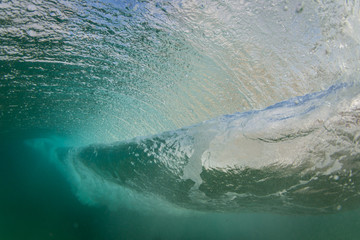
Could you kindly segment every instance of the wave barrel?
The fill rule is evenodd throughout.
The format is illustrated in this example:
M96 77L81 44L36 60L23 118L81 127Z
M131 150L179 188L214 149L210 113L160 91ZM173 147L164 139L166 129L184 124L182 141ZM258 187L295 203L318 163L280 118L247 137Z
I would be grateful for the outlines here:
M107 145L97 144L71 150L67 158L67 164L71 165L80 180L84 178L92 178L101 179L99 184L111 184L132 193L163 200L184 208L206 211L266 211L282 213L324 213L359 207L360 157L359 145L360 127L360 102L359 87L354 84L340 84L332 87L325 91L294 98L274 105L262 110L222 116L193 126L152 136L142 137ZM87 193L99 201L103 201L104 195L100 200L90 187Z

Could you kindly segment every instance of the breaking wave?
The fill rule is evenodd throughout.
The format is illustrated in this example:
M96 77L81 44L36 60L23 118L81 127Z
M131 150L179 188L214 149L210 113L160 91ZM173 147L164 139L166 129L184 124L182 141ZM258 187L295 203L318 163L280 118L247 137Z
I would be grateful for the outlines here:
M325 91L294 98L259 111L253 111L222 116L193 126L146 137L138 137L134 139L110 144L96 144L85 147L54 149L78 182L79 195L91 202L105 204L116 208L127 202L128 206L148 210L160 205L169 206L165 202L171 203L175 206L191 209L210 211L269 211L283 213L326 213L359 207L360 187L358 183L360 179L360 101L359 86L352 84L340 84Z
M284 1L194 0L124 1L102 0L74 1L16 0L0 2L0 118L1 136L11 136L13 132L38 132L39 137L26 141L32 146L44 152L59 166L73 185L80 199L88 203L104 204L114 208L124 206L147 209L160 208L211 211L266 211L284 213L325 213L359 207L359 124L360 17L358 1ZM66 138L40 138L42 130Z

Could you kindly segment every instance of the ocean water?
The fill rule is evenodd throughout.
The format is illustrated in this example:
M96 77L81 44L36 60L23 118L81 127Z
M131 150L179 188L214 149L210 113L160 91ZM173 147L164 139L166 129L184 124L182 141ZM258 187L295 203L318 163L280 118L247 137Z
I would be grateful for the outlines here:
M175 0L171 1L63 0L0 0L0 239L279 239L357 239L360 234L360 74L360 1L305 1Z

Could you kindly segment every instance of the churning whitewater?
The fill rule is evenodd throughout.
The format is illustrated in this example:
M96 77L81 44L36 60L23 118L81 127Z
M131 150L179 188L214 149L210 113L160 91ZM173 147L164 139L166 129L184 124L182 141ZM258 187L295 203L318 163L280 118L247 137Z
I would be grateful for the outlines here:
M224 211L268 211L282 213L326 213L359 207L360 199L360 147L360 86L356 84L341 84L332 87L325 91L294 98L278 103L263 110L226 115L192 126L151 136L108 144L96 144L84 147L67 149L51 149L60 157L55 161L61 161L72 174L71 179L77 179L79 194L82 198L95 203L107 204L115 207L122 199L121 195L127 195L129 204L141 209L147 206L148 210L155 207L148 200L160 202L167 207L166 201L179 207L199 210Z
M0 119L1 133L4 139L18 132L36 132L35 136L22 136L29 145L47 154L49 160L59 167L81 201L88 204L99 204L115 209L125 206L143 211L169 211L240 212L251 211L293 214L305 213L318 214L354 209L360 207L360 125L360 60L360 9L358 0L349 1L215 0L175 0L141 1L89 0L85 1L65 0L24 0L0 1ZM53 133L54 138L46 138Z

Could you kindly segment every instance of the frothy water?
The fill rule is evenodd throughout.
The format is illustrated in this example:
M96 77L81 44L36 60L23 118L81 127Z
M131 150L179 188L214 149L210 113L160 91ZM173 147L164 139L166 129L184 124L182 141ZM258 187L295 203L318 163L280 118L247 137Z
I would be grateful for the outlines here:
M2 72L1 95L2 129L49 129L81 138L88 143L118 141L180 128L222 115L263 108L296 96L327 89L332 85L344 81L344 76L358 72L359 44L359 7L356 1L324 3L313 1L290 2L284 1L125 1L57 1L2 1L0 6L1 12L1 66Z
M80 1L18 0L8 1L2 0L0 5L0 134L3 148L0 152L4 157L4 183L11 182L5 169L12 169L22 177L23 171L14 163L26 162L33 173L43 180L46 170L40 172L35 168L50 169L55 166L61 177L48 181L55 183L66 178L64 185L72 189L63 196L73 196L90 209L103 206L111 212L126 211L153 217L157 214L183 216L196 213L216 221L222 218L216 212L225 212L228 217L233 213L288 214L290 220L299 215L345 214L358 209L359 205L359 142L360 3L356 1L264 1L212 0L136 1L94 0ZM265 216L248 215L244 218L264 220ZM144 234L124 235L143 240ZM28 180L39 187L44 186L35 180ZM187 236L195 239L202 235L194 234ZM37 154L26 156L29 149ZM22 154L9 149L21 149ZM47 159L40 163L36 158ZM19 182L28 178L20 177ZM4 189L12 189L10 184Z
M94 203L107 205L114 209L125 206L142 211L162 211L177 212L180 208L207 211L216 211L237 212L256 211L286 213L306 213L311 214L328 213L357 208L359 203L359 187L357 183L359 175L359 116L360 103L359 86L351 83L331 87L326 91L291 99L269 107L263 110L227 115L192 126L147 137L141 137L111 144L98 144L77 148L54 148L55 143L40 139L30 142L32 146L52 154L50 158L65 168L69 176L76 186L80 198L87 203Z

